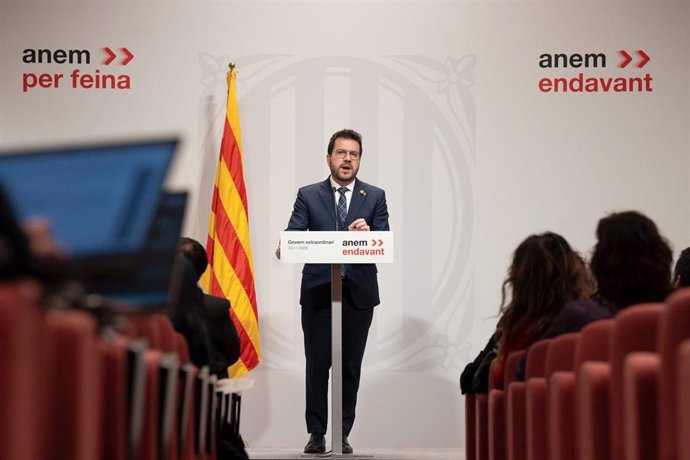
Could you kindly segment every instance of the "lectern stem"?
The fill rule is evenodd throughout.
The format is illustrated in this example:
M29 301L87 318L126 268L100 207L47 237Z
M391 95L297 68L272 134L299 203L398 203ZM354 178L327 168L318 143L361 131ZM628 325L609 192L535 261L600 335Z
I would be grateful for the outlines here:
M332 328L332 344L331 391L332 423L332 453L335 455L342 455L342 289L341 264L331 264L331 271Z

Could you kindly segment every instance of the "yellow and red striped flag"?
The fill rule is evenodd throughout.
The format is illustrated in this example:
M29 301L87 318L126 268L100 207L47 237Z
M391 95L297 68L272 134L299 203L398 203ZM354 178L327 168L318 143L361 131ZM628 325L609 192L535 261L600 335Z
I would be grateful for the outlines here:
M236 71L227 72L227 109L211 206L209 232L206 249L209 262L209 266L202 280L202 285L212 295L227 298L231 304L231 317L236 327L240 340L241 350L239 360L228 368L229 376L234 378L241 377L258 365L261 354L253 266L249 232L247 198L243 172L240 127L235 85Z

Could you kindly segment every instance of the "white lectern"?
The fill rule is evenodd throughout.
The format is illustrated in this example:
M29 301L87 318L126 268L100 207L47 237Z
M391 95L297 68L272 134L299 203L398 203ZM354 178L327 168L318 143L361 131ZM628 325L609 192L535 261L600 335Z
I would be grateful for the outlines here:
M342 452L342 291L341 264L382 263L392 263L394 251L393 232L338 231L308 232L282 231L281 236L281 261L285 263L316 263L331 264L332 341L331 390L331 414L332 456L344 456ZM348 458L360 458L365 456L347 454Z

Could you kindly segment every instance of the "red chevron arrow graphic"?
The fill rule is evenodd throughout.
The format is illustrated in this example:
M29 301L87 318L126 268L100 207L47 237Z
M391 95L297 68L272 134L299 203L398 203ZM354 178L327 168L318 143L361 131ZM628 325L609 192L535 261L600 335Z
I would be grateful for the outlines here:
M112 50L107 47L102 48L107 57L103 60L102 64L107 65L108 65L116 58L116 54L112 52Z
M376 240L372 240L372 246L376 246L377 245L377 241Z
M127 65L134 57L134 56L128 49L123 47L124 48L120 48L121 52L127 56L121 61L121 65Z
M620 50L618 51L619 55L624 59L619 63L618 67L623 68L624 68L632 61L632 57L624 50Z
M638 69L643 67L649 62L650 58L643 50L638 50L636 51L637 55L641 58L640 62L637 65Z

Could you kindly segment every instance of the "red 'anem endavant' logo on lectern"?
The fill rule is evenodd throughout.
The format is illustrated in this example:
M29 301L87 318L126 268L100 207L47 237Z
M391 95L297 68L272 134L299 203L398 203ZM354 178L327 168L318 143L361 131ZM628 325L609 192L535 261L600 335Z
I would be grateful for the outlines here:
M366 240L349 240L345 239L342 243L343 248L342 253L344 255L366 256L385 255L384 241L373 239L371 243ZM369 246L373 247L376 246L375 248L369 250Z

